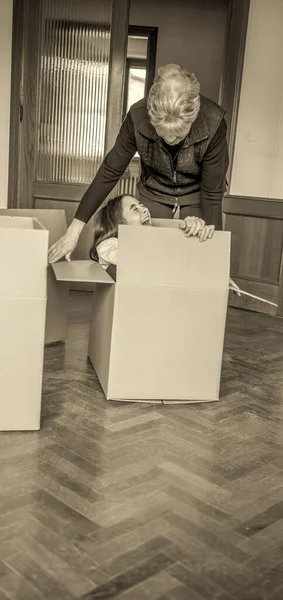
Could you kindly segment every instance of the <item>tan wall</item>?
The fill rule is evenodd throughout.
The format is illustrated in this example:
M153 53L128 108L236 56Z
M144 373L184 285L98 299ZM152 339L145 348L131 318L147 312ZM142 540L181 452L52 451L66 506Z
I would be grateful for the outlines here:
M180 64L188 70L194 72L201 84L201 92L212 99L218 101L223 65L226 21L228 5L228 0L131 0L130 19L130 25L154 26L159 27L156 66L158 67L167 63L175 63Z
M272 198L283 198L283 72L282 68L283 46L283 0L251 0L242 85L236 134L235 151L232 172L230 193L236 195Z
M0 207L7 207L8 189L8 173L9 151L9 137L10 115L11 72L12 33L12 22L13 0L1 0L0 38L1 89L0 131L0 137L1 141L0 150L0 180L1 184L0 193Z

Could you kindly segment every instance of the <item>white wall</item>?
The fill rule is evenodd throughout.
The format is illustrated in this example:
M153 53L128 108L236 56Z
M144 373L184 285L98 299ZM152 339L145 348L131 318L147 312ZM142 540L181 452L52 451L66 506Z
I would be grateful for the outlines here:
M156 67L170 63L176 63L181 65L189 71L194 72L201 85L201 92L212 99L218 101L223 66L226 22L228 4L228 0L131 0L130 17L130 25L155 26L159 28Z
M12 24L13 0L1 0L0 38L0 66L1 94L0 127L0 137L1 141L0 150L0 208L6 208L8 199L8 174L9 152L9 138L10 116L11 71L12 35Z
M235 145L235 151L232 172L230 193L237 195L273 198L283 198L283 74L282 66L283 48L283 0L251 0L240 102Z

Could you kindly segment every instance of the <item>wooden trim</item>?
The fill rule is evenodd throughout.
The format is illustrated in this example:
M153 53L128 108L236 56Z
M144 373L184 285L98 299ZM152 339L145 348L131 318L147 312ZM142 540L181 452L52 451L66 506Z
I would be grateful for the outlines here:
M13 18L12 41L12 69L10 110L9 167L8 196L8 208L13 208L17 207L19 172L19 159L20 145L19 141L20 125L20 107L22 103L21 92L23 45L23 24L24 0L18 0L13 2Z
M35 162L37 138L37 134L36 121L37 117L38 77L40 58L39 48L41 29L40 25L41 5L37 0L24 0L24 23L23 46L23 90L22 94L23 114L23 120L21 124L20 135L19 178L19 183L17 203L17 208L31 208L33 204L33 185L35 174Z
M236 284L245 291L258 296L275 303L278 303L280 292L279 286L272 284L254 280L250 280L234 277L232 273L231 275ZM245 296L240 297L230 292L229 299L229 306L231 306L248 310L257 311L272 315L274 316L279 315L279 308L263 303L261 301Z
M228 6L226 20L225 30L224 51L223 63L222 70L220 86L218 98L218 103L220 106L224 106L224 89L225 83L227 85L226 81L227 65L227 61L228 55L227 51L229 46L231 29L232 9L233 4L233 0L228 0Z
M252 197L248 197L228 195L224 197L222 207L223 214L230 214L255 217L261 218L283 220L283 199L273 199Z
M136 68L142 68L146 69L146 59L134 58L127 58L126 60L127 66L129 69L133 67Z
M36 181L33 185L33 194L34 198L38 199L61 200L69 202L79 202L89 186L81 184L70 184L47 182L40 182Z
M154 81L156 66L157 43L158 39L158 27L154 27L151 32L148 43L149 44L147 56L148 63L147 72L147 87L146 89L148 94L150 88Z
M35 199L60 200L72 203L81 201L82 197L88 188L90 184L65 183L61 183L49 181L35 181L33 185L33 195ZM139 159L133 159L128 167L121 177L119 181L135 176L138 176L140 166Z
M227 24L226 31L226 42L224 71L220 96L220 103L226 111L227 135L229 150L230 162L227 173L227 179L229 183L232 168L234 153L236 130L240 98L243 68L244 62L246 40L250 7L250 0L230 0L229 3Z
M126 65L126 57L127 49L130 0L113 0L112 9L110 47L109 72L107 102L107 113L105 139L105 153L108 153L113 146L121 125L123 112L124 89Z
M278 301L277 299L278 307L277 316L283 317L283 253L282 251L281 262L280 271L279 280Z
M129 76L129 66L128 59L126 59L126 63L125 80L124 86L123 101L123 120L126 116L127 110L128 96Z

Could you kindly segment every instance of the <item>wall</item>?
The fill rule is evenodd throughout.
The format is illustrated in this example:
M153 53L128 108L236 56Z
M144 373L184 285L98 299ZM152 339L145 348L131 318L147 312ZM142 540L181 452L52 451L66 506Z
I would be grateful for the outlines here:
M212 99L218 101L223 66L226 22L228 4L228 0L131 0L130 25L155 26L159 28L158 35L157 56L156 67L170 63L176 63L181 65L189 71L194 72L201 84L201 92Z
M0 207L7 208L8 188L8 174L9 152L9 137L10 115L11 72L12 33L12 24L13 0L1 0L0 38L0 49L1 81L1 100L0 123L0 137L1 141L0 152L0 180L1 184L0 193Z
M283 197L283 177L282 173L283 155L283 73L282 69L283 41L282 27L283 21L283 0L251 0L240 102L236 134L234 158L232 172L230 194L278 199Z

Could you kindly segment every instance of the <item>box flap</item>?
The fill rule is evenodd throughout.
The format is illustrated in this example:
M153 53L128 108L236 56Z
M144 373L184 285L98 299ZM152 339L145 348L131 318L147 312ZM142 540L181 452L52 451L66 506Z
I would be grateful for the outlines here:
M152 226L157 227L166 227L170 228L179 229L180 224L182 221L183 220L175 219L160 219L156 218L151 220Z
M34 229L34 219L30 217L8 216L4 216L0 215L0 228L3 229L30 229L30 230Z
M0 297L31 298L46 298L46 272L48 261L48 232L38 222L31 218L22 217L0 217L0 270L1 274L0 285Z
M49 232L49 244L50 246L56 242L61 236L63 236L67 228L66 218L64 210L60 209L37 209L34 208L30 209L0 209L0 215L6 216L21 217L31 217L37 219Z
M37 218L33 218L33 228L36 230L46 230L46 228L44 226Z
M230 232L215 232L212 239L201 243L198 238L193 237L187 238L179 227L131 227L123 225L119 227L119 258L117 270L117 283L129 285L182 286L197 288L224 289L228 287L230 267Z
M91 260L78 260L69 262L65 261L62 261L52 264L52 266L55 276L58 281L71 282L114 284L114 281L98 263Z

